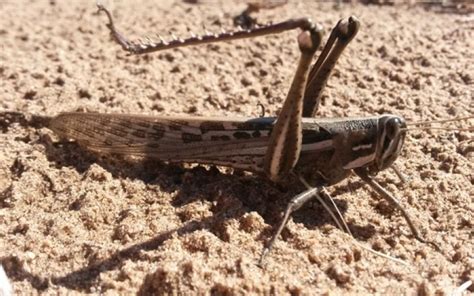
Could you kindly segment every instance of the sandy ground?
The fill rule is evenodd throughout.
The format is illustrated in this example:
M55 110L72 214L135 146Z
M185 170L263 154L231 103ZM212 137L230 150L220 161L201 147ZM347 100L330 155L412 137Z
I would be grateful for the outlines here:
M421 232L441 246L442 253L412 238L404 219L354 176L330 189L358 242L405 261L410 267L370 254L354 244L353 239L337 228L318 203L310 203L295 214L262 269L255 264L286 204L297 189L276 188L261 178L220 168L147 162L128 162L118 158L93 155L73 144L59 144L53 133L39 122L8 115L7 111L52 116L65 111L91 111L161 115L260 116L259 102L265 106L268 114L275 114L283 103L298 59L296 32L247 40L171 50L144 56L128 56L111 41L104 16L98 14L93 1L43 1L0 1L0 260L17 294L141 293L146 294L325 294L448 294L468 280L474 280L474 188L472 131L411 131L407 138L404 150L396 164L410 179L402 184L392 170L380 173L377 180L402 200ZM408 121L474 115L474 17L465 14L428 11L418 7L345 5L336 10L330 2L294 1L283 7L258 13L260 22L306 16L323 24L327 32L340 18L355 15L363 22L359 34L344 54L325 91L319 117L353 116L392 113L404 116ZM119 27L133 37L151 33L187 35L187 26L199 34L205 24L210 31L232 27L232 18L245 8L245 4L209 1L197 4L171 1L142 1L109 2ZM468 127L469 123L456 123L458 127Z

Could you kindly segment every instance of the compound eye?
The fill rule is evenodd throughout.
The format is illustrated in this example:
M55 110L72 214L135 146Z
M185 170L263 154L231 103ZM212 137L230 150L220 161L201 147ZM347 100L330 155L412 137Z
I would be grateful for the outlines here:
M401 122L397 117L386 122L385 131L385 136L383 142L383 151L387 151L394 139L395 139L399 136Z
M393 139L397 137L400 131L401 121L397 118L395 118L387 122L386 131L386 135L389 139Z

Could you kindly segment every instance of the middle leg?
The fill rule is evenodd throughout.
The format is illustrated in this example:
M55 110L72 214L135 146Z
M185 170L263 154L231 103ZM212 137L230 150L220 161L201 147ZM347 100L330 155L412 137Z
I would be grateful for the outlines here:
M413 235L418 241L432 245L436 250L441 252L440 248L435 242L424 239L420 234L417 228L412 221L408 213L401 204L400 201L387 191L377 182L368 175L366 170L362 168L355 170L355 173L366 183L373 189L383 198L388 201L391 205L398 209L405 219Z

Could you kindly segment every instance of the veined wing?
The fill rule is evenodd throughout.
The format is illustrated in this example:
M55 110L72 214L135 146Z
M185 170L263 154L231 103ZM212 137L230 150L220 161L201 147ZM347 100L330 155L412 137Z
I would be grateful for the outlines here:
M61 137L74 140L87 149L100 153L125 155L152 158L165 161L211 164L227 166L258 172L262 171L264 157L267 147L270 132L275 118L240 119L218 118L207 119L202 117L159 117L136 115L128 115L89 113L63 113L53 118L49 127Z

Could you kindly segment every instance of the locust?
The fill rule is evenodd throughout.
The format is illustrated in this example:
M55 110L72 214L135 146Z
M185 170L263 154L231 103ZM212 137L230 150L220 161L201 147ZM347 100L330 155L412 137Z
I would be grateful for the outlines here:
M278 117L237 118L218 118L182 116L171 117L115 114L85 113L62 113L51 119L50 128L62 138L76 141L81 146L96 153L143 157L169 162L192 163L230 167L247 171L260 175L274 183L283 183L289 179L304 183L307 190L291 199L277 229L261 253L260 264L271 249L287 223L292 213L310 200L327 195L326 187L336 184L354 173L394 207L404 216L414 238L439 249L437 244L423 238L400 201L377 182L374 177L380 172L391 167L401 152L408 128L404 117L390 114L365 117L315 118L325 85L338 59L359 30L360 22L355 16L340 20L333 29L316 62L311 66L313 58L322 41L324 29L307 18L293 19L281 22L262 25L254 24L247 28L238 28L234 30L198 35L191 33L191 37L184 39L173 37L170 41L161 38L131 41L116 29L111 13L103 6L98 4L99 11L105 13L108 19L107 25L114 40L129 54L143 54L180 47L267 35L295 29L300 29L297 39L300 57L291 85Z

